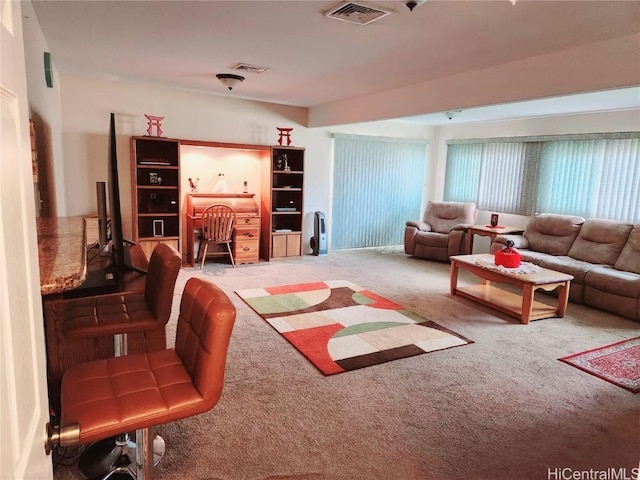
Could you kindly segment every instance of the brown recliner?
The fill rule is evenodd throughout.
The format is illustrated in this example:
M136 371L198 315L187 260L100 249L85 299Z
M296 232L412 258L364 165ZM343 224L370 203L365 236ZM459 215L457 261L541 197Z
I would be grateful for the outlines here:
M60 429L52 432L48 446L58 443L63 446L84 444L107 438L119 433L136 429L137 448L143 453L134 464L118 467L120 471L136 475L139 480L152 478L153 456L151 448L151 427L181 419L208 411L216 405L222 393L228 346L237 310L225 293L212 283L194 277L187 282L182 296L174 349L118 357L90 362L73 367L65 373L62 383L62 404Z
M406 221L404 237L404 253L417 257L441 261L448 261L450 256L466 253L466 233L469 226L473 225L477 216L477 209L475 203L449 202L437 202L429 201L425 210L422 221Z
M115 357L114 335L127 334L126 348L131 354L166 349L165 327L170 317L175 285L181 265L181 255L171 246L160 242L154 249L150 258L144 292L128 292L65 300L54 300L44 303L50 399L54 407L58 406L60 383L64 372L72 366L92 360Z

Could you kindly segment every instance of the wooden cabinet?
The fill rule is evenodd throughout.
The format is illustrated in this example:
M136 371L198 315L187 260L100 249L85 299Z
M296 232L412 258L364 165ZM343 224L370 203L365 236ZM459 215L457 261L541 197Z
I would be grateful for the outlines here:
M261 226L259 210L254 198L254 194L197 194L191 193L186 195L186 227L185 234L182 244L186 253L187 263L193 265L197 254L197 239L202 229L202 214L206 207L215 204L224 204L233 208L236 214L236 226L233 237L232 250L236 264L259 263L260 232Z
M180 140L155 137L131 137L131 168L133 241L140 245L149 259L157 243L168 243L179 251L180 225L180 185L179 181L180 151Z
M302 255L302 227L304 211L303 205L304 173L304 148L292 147L275 147L271 147L270 172L265 188L271 193L264 196L269 199L263 203L263 209L269 214L263 214L263 251L267 253L268 259L298 256Z

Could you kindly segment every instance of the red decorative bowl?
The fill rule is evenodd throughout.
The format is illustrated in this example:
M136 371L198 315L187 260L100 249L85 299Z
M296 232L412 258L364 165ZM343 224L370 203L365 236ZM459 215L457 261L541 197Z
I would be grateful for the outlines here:
M502 250L495 253L495 264L499 266L503 266L506 268L516 268L520 266L522 259L520 254L515 248L507 247Z

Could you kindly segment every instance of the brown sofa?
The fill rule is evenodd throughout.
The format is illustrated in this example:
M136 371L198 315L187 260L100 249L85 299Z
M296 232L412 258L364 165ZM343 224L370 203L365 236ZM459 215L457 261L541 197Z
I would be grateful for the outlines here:
M570 274L574 276L570 289L570 300L623 316L640 322L640 225L603 219L587 219L577 216L542 214L531 218L522 235L498 235L491 244L492 253L504 248L509 240L514 241L514 246L521 253L523 260L554 270Z
M448 261L450 256L464 254L466 249L466 233L469 226L474 224L477 214L476 204L472 203L450 202L437 202L429 201L425 210L422 221L406 221L404 237L404 250L407 255L440 261Z

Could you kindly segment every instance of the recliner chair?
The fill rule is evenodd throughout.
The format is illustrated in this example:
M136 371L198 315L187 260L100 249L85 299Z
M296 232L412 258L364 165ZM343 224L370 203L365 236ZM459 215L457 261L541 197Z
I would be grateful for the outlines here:
M171 422L208 411L216 405L222 393L228 347L237 311L226 294L212 283L192 277L185 286L181 301L174 349L145 353L94 361L75 366L66 372L62 380L61 422L59 427L49 427L48 452L54 445L73 446L98 441L126 431L136 430L137 457L131 465L116 466L107 476L119 473L126 473L139 479L151 480L153 476L152 426Z
M449 261L449 257L466 253L466 236L467 228L475 223L477 215L477 209L475 203L450 202L439 202L429 201L421 221L407 221L404 234L404 250L406 254L422 258L440 261Z

